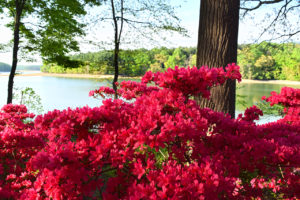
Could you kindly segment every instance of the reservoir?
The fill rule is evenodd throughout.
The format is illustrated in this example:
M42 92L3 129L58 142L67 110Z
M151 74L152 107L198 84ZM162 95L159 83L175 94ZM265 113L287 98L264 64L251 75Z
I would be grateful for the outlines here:
M43 106L44 112L56 109L65 109L69 107L73 108L87 106L93 107L101 105L101 101L88 96L90 90L98 89L101 86L111 86L111 79L94 79L68 78L48 76L42 76L36 75L34 76L16 76L14 80L15 87L21 90L30 87L41 97L41 102ZM281 88L287 86L289 87L300 88L300 84L294 85L287 84L269 83L260 82L258 83L246 82L244 83L237 84L237 98L245 101L247 107L259 102L262 96L270 96L270 92L273 91L280 92ZM6 104L7 90L8 76L0 76L0 107ZM245 105L236 104L237 115L245 110Z

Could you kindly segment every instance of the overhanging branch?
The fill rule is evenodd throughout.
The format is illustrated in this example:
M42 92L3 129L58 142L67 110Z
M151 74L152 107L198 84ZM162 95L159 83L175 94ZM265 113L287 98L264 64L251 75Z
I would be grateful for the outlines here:
M257 43L267 32L273 35L271 40L274 40L287 37L290 39L293 36L299 33L299 27L297 22L295 26L295 18L298 18L297 12L300 6L300 1L296 0L242 0L240 9L244 11L241 16L245 17L249 12L254 11L260 8L264 5L270 5L274 4L275 5L273 14L265 17L266 21L262 31L256 40ZM272 9L268 9L269 11Z
M241 7L240 8L240 9L248 11L252 11L259 8L263 5L267 4L271 4L278 3L283 1L285 0L275 0L269 1L253 0L244 0L244 4L242 5L245 5L245 3L250 2L255 2L259 3L255 6L251 8Z

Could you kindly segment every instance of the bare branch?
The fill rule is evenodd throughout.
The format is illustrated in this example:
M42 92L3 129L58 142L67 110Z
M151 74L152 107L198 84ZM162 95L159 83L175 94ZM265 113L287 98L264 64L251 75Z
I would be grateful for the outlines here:
M283 34L276 38L273 38L273 40L276 40L284 37L288 37L287 40L296 35L300 33L300 30L290 33L286 34Z
M257 9L264 5L269 4L279 3L285 0L276 0L266 1L256 0L254 1L259 3L255 6L251 8L241 7L240 8L241 10L245 10L244 14L242 15L244 16L250 11L256 10ZM244 2L254 2L250 0L250 1L245 0ZM245 6L245 3L244 4Z
M266 13L265 19L267 22L266 26L264 26L262 31L256 39L255 42L257 42L267 33L271 34L272 39L270 40L274 40L287 37L290 38L295 35L296 35L299 29L298 25L294 23L296 18L298 17L297 12L300 6L300 1L296 0L242 0L242 4L241 9L245 11L242 14L243 18L248 12L253 11L260 8L264 5L268 4L270 5L275 4L274 10L274 14L270 15ZM279 4L279 6L276 5Z
M151 35L151 34L148 33L150 32L144 33L143 31L139 31L139 33L142 37L147 39L148 40L153 43L157 43L155 44L157 45L160 43L154 39ZM140 29L134 25L136 24L134 23L129 23L128 25L132 27L133 29L138 30Z
M123 19L125 22L130 23L144 24L151 25L151 23L150 22L138 21L125 18L118 17L119 19Z
M288 13L288 12L293 10L294 9L298 7L300 7L300 4L298 4L298 5L290 7L290 9L289 7L287 11L286 9L286 13Z
M292 3L292 0L287 1L287 0L286 1L286 2L279 10L276 16L272 21L264 30L259 36L257 40L257 41L266 33L268 29L272 27L278 20L281 15L287 16L286 15L286 8L291 1Z

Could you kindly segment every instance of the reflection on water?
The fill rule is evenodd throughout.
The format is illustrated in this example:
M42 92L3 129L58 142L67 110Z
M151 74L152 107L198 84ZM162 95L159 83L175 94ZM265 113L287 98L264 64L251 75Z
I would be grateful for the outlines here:
M244 111L246 108L256 104L260 101L262 96L270 96L270 91L274 91L278 93L280 92L282 87L289 87L300 88L300 85L277 84L266 83L242 83L237 85L237 96L242 96L242 101L243 99L246 104L246 105L237 104L236 107L236 116ZM260 116L259 124L275 121L281 118L280 116L269 115L265 115L261 117Z
M243 100L245 101L247 105L245 106L249 107L259 102L260 101L262 96L270 96L270 93L271 91L280 92L281 88L284 87L289 87L300 88L300 85L277 84L263 83L240 83L242 84L238 84L237 91L237 95L241 95L243 96ZM242 105L237 104L237 110L242 111L240 110L245 110L245 107Z
M36 93L40 95L45 112L50 110L59 109L64 109L68 107L74 108L77 107L82 107L87 105L93 107L101 105L101 102L88 96L89 91L99 88L101 86L111 86L110 80L96 79L61 78L61 77L32 76L17 76L15 79L15 86L19 88L32 87ZM281 88L285 86L300 88L300 85L271 84L269 83L242 83L238 84L237 95L242 95L248 107L260 101L262 96L269 96L271 91L280 92ZM7 86L8 76L0 76L0 108L6 103L7 93ZM237 114L241 113L245 108L244 106L237 104ZM267 119L274 120L274 117L266 116Z

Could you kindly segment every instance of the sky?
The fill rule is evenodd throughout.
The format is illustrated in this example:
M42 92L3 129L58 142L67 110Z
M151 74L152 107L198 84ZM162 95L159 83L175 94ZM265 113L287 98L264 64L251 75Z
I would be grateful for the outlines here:
M164 42L162 46L173 47L196 47L197 45L198 26L199 20L200 0L171 0L172 5L181 6L181 7L176 9L177 16L181 21L181 25L188 30L189 37L184 37L180 35L176 34L167 36L169 42ZM269 13L270 9L262 8L254 14L254 18L245 18L244 20L240 20L239 29L239 36L238 40L239 44L246 43L253 43L258 36L262 29L256 23L257 19L263 19L267 10ZM103 28L99 26L97 31L93 33L89 32L86 37L90 40L98 41L105 41L110 39L113 34L111 29L106 27ZM7 22L5 15L3 19L0 18L0 43L6 43L10 41L12 37L12 31L4 26ZM97 47L81 43L80 47L82 52L91 52L101 50ZM12 52L8 52L6 53L0 53L0 62L4 62L10 64L11 62ZM41 64L42 62L36 54L36 62L30 63L20 60L19 64ZM136 48L149 48L149 43L141 41L143 42L137 43ZM266 35L266 37L261 39L266 39L270 36ZM125 45L123 48L131 48ZM79 39L79 41L83 41L83 39ZM300 40L298 38L297 42Z

